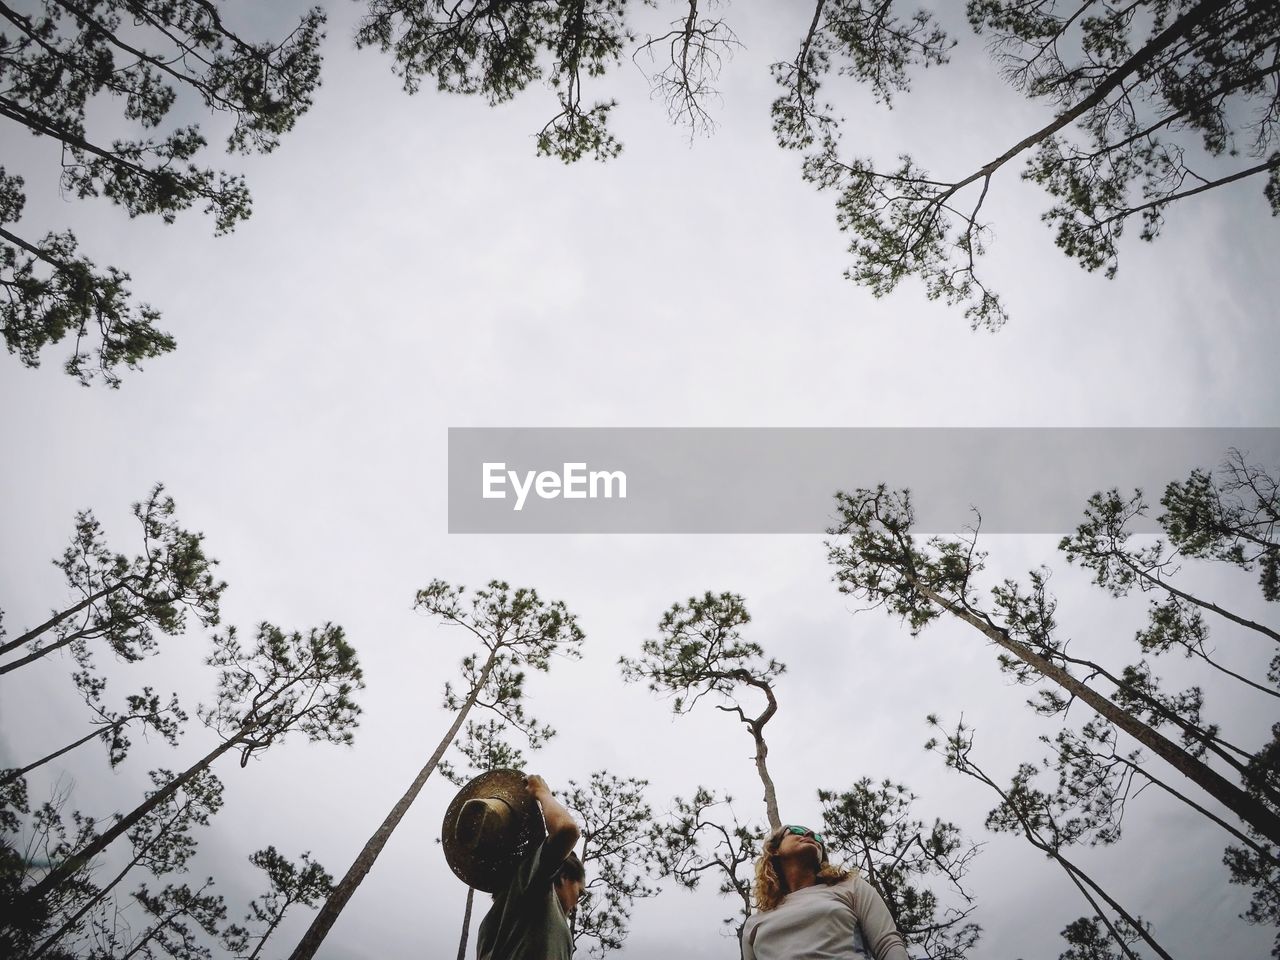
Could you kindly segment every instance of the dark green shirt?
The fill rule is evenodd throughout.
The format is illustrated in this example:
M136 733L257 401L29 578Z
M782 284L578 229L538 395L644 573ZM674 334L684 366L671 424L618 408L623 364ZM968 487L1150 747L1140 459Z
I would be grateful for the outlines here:
M552 885L552 878L562 863L544 863L544 846L540 845L531 850L517 868L507 886L496 893L493 905L482 921L477 936L477 960L569 960L572 952L572 941L568 921Z

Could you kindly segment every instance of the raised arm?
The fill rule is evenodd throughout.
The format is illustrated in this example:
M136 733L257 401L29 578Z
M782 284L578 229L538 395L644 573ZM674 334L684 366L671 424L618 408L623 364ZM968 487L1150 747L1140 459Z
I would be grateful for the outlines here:
M543 844L545 862L560 865L572 850L580 836L580 829L569 810L556 800L544 779L537 775L530 775L527 779L528 788L541 807L548 834Z

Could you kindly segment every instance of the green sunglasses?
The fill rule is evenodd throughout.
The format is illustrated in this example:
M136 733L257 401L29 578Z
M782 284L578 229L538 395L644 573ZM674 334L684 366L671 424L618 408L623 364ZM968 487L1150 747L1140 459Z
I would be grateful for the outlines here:
M788 833L800 836L810 835L817 842L825 848L825 839L823 835L814 831L809 828L797 825L786 825L783 829Z

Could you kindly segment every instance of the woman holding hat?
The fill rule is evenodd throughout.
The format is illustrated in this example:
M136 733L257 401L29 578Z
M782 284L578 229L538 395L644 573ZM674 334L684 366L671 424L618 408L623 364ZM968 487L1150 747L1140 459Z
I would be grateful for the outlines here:
M758 911L747 920L742 933L742 960L810 960L817 957L832 960L908 960L906 948L886 905L874 888L857 874L835 867L828 861L823 836L804 826L786 825L775 830L767 839L755 869L755 893Z

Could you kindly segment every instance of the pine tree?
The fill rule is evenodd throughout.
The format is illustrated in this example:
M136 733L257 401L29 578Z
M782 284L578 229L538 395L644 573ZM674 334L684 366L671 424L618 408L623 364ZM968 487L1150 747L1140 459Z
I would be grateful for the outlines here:
M213 569L217 562L204 554L203 535L182 529L173 518L176 508L172 498L164 495L163 485L157 483L145 501L134 504L132 510L141 527L142 552L131 559L109 549L103 538L101 526L90 511L79 512L72 541L55 565L64 573L70 591L79 599L13 639L0 642L0 657L28 644L31 652L0 664L2 675L70 646L84 675L79 681L83 690L93 687L92 647L103 643L120 660L136 661L156 650L155 632L174 636L186 628L188 611L205 627L219 623L219 603L226 584L214 578Z
M117 818L110 827L78 847L50 860L50 869L39 881L19 894L12 908L17 917L43 916L47 911L49 898L78 875L95 857L208 769L221 755L238 749L242 765L296 731L312 741L351 744L359 710L351 695L364 684L354 650L347 643L340 627L330 625L304 633L287 634L269 623L260 624L252 652L243 648L233 627L215 638L215 650L206 663L219 669L216 701L200 709L201 720L221 737L219 744L184 771L171 778L130 812Z
M508 724L537 739L549 734L524 714L523 701L524 668L548 670L553 656L579 657L584 635L562 602L543 602L533 589L512 589L502 581L491 581L486 588L474 591L468 609L464 604L465 589L436 580L418 593L414 607L472 634L484 652L465 655L460 666L466 692L460 695L451 683L445 683L444 709L454 712L454 720L425 765L364 846L329 896L289 960L306 960L314 955L332 926L452 743L473 707L492 710Z
M593 772L585 785L569 780L562 803L573 812L581 832L581 859L588 879L580 902L571 919L571 932L575 952L586 942L591 956L602 957L610 951L622 948L629 931L631 910L635 900L654 896L659 891L646 881L658 871L659 853L651 840L655 825L654 814L644 795L647 781L635 778L621 778L604 770Z
M628 682L647 681L650 690L659 695L672 697L672 711L677 715L688 713L702 698L709 695L717 699L716 708L735 715L746 727L754 743L756 768L763 787L766 816L771 830L781 826L775 788L767 766L768 747L762 731L778 710L772 684L785 670L785 665L773 658L765 659L762 646L742 640L740 628L751 620L741 596L730 593L707 593L672 606L659 621L660 639L644 641L640 659L620 658L623 679ZM765 699L762 711L750 717L738 701L739 691L757 691Z

